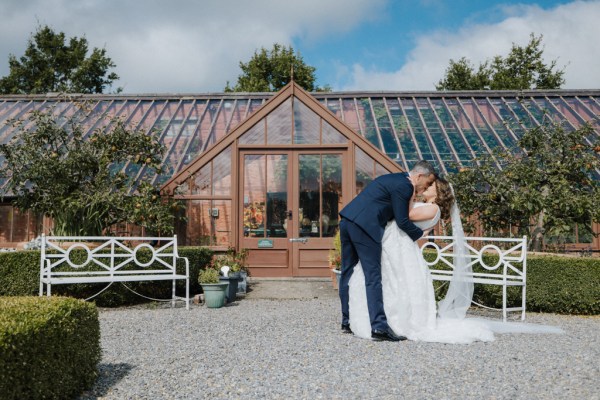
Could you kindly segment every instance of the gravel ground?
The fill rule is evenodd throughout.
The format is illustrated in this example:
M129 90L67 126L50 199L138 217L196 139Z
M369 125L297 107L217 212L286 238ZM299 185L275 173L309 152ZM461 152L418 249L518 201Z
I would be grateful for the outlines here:
M305 300L286 300L244 299L220 309L211 309L194 304L188 312L184 308L142 307L100 310L103 356L100 366L100 376L94 388L79 398L132 399L375 399L600 399L600 317L583 317L528 313L527 322L560 326L567 334L498 334L494 342L465 345L451 345L416 342L373 342L340 333L338 319L340 302L335 298Z

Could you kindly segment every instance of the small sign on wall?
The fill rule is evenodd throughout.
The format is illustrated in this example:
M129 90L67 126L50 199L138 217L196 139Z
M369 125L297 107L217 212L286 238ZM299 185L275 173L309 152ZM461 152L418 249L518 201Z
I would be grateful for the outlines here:
M273 240L269 239L260 239L258 242L258 248L273 248Z

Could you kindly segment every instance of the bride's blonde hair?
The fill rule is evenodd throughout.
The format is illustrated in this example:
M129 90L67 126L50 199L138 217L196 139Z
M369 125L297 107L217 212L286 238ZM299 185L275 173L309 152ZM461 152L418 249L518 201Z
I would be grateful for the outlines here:
M436 193L437 191L435 202L440 208L441 216L442 219L446 220L450 217L451 207L455 200L450 183L443 178L437 176L435 181L436 185Z

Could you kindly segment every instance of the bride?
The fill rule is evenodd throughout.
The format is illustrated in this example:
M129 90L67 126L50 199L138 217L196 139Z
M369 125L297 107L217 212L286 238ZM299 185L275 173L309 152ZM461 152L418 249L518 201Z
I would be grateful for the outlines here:
M382 287L385 312L389 326L396 334L405 336L411 340L451 343L470 343L474 341L490 341L494 339L493 331L488 324L480 321L463 319L471 300L472 286L458 290L451 285L447 296L440 304L440 313L445 318L438 318L431 275L418 245L391 220L387 225L382 242L381 266L382 270ZM424 202L413 202L408 217L425 232L432 229L440 219L447 219L452 213L453 235L461 234L464 239L459 213L450 184L442 178L438 178L423 194ZM364 273L359 262L355 268L349 284L350 299L349 304L350 326L354 334L363 338L371 338L371 329L367 305Z

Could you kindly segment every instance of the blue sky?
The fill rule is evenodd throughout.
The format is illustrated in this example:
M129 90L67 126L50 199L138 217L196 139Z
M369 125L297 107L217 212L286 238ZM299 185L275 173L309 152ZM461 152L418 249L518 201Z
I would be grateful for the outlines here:
M328 84L335 90L433 90L451 60L466 57L476 65L496 55L507 55L513 42L523 46L528 42L530 33L543 34L546 60L557 60L558 67L566 69L564 88L583 89L600 89L600 23L600 0L351 0L170 0L3 0L0 4L0 14L4 17L0 29L0 77L8 74L8 54L22 55L29 37L39 24L48 24L56 31L63 31L69 36L85 36L93 47L104 47L117 66L115 71L122 78L115 84L128 93L201 93L222 91L227 81L234 82L240 72L238 64L249 60L254 51L262 47L270 49L275 42L293 46L308 64L317 67L318 85Z

